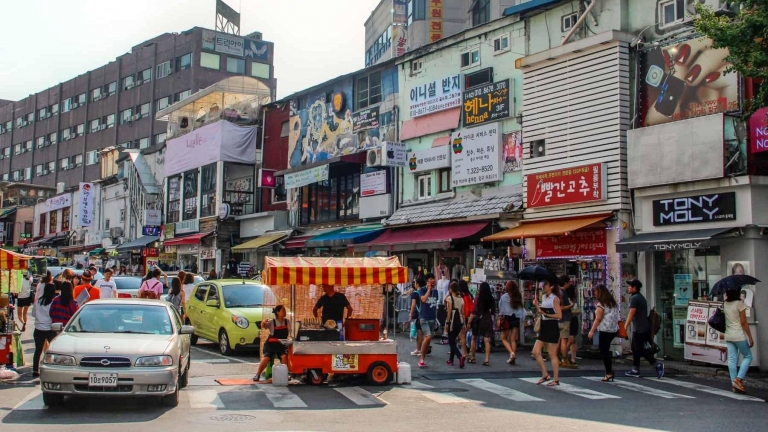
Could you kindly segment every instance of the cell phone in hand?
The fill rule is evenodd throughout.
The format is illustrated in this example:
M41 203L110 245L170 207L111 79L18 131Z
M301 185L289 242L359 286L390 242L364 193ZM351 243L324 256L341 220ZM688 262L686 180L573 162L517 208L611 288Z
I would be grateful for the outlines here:
M660 87L660 91L655 104L655 107L658 112L667 117L671 117L676 111L683 93L685 89L686 85L684 81L672 75L666 75L663 82Z

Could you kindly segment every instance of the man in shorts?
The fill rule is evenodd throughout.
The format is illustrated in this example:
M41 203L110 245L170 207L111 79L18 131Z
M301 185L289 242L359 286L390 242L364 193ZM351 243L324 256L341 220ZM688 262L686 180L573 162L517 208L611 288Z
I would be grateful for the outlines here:
M566 368L575 368L576 366L569 358L569 346L570 330L572 318L572 309L574 304L568 295L565 290L570 283L570 279L566 275L562 275L559 280L562 290L561 307L562 317L559 322L560 338L559 342L560 346L560 353L562 357L560 361L560 366Z
M421 355L418 367L426 367L425 358L429 351L431 340L433 336L436 325L437 309L439 297L436 289L435 278L432 273L426 275L426 286L420 287L419 292L421 303L419 314L419 320L424 339L421 348Z

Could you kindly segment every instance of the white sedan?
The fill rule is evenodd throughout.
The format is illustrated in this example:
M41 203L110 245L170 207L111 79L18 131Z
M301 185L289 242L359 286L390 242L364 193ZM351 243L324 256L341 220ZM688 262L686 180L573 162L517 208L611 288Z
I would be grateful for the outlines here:
M188 384L190 361L190 336L193 332L193 327L183 325L180 317L169 303L158 300L134 299L93 300L82 306L64 327L54 323L53 330L61 332L51 343L45 355L40 370L40 380L45 404L51 406L60 404L65 396L159 396L165 406L177 406L179 401L179 390Z

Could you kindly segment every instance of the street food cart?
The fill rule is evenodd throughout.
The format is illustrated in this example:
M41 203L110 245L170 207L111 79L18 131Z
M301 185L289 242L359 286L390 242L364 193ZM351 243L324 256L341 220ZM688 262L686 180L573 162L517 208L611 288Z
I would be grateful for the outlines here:
M342 258L266 257L262 279L271 289L279 302L292 311L295 321L292 326L292 340L283 342L288 345L287 365L289 373L296 376L304 375L308 384L319 385L331 374L365 374L370 383L379 385L389 383L397 369L397 356L396 341L380 337L380 322L384 308L384 291L387 285L407 282L407 268L401 266L397 257L379 258ZM344 293L353 308L352 316L345 319L342 328L321 321L313 316L312 309L323 294L322 285L332 285L338 293Z
M0 283L3 287L0 293L0 366L16 364L18 366L23 365L23 352L20 348L20 332L15 330L15 322L12 311L12 307L9 303L10 292L19 291L22 277L20 271L27 269L29 260L34 257L28 256L2 249L0 249ZM16 357L16 361L14 363L14 353Z

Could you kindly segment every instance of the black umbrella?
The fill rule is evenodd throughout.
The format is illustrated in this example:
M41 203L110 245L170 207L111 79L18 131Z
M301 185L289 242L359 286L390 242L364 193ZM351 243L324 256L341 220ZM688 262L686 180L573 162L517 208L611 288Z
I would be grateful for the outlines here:
M728 276L715 283L710 292L710 296L715 297L723 295L726 291L739 290L742 286L749 285L753 285L761 281L754 277L747 275L736 274L738 275L734 275Z
M525 268L518 274L519 278L525 280L544 280L552 278L552 275L549 270L543 267L539 266L530 266Z

